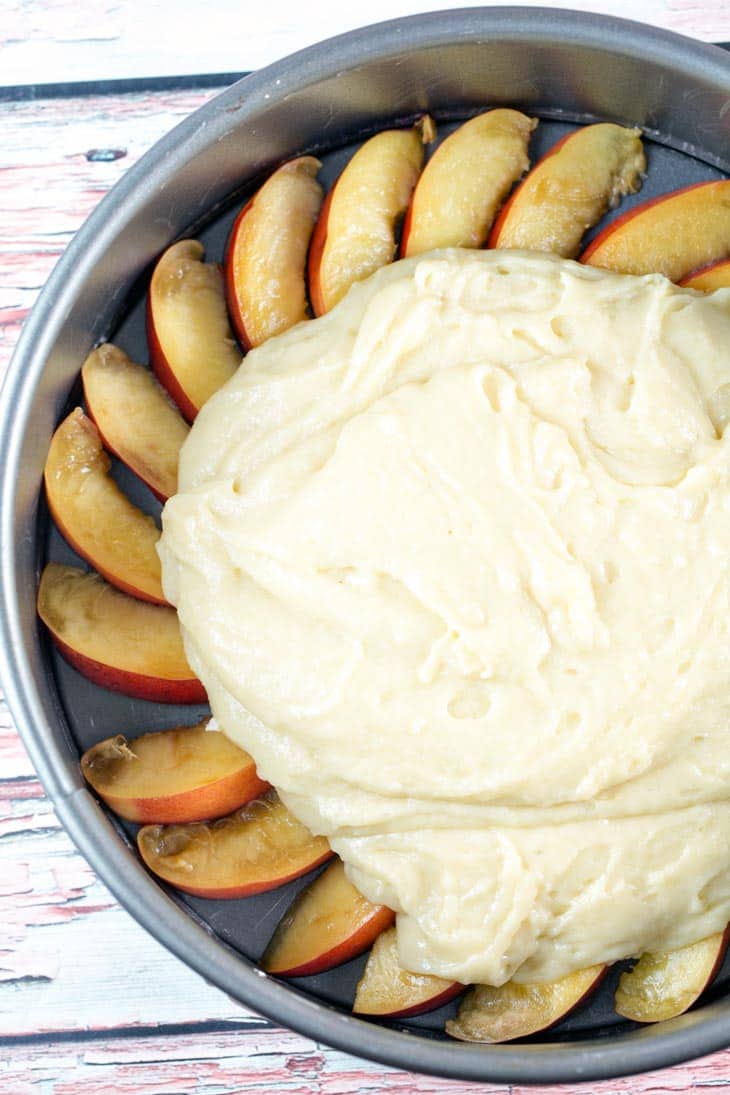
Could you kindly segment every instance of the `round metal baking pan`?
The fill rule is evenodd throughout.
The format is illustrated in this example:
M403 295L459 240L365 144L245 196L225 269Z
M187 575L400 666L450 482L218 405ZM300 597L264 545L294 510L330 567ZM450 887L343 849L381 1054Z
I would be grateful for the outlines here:
M213 257L219 257L230 221L254 182L279 161L308 150L322 157L328 182L363 135L429 110L448 132L449 124L489 105L511 105L542 117L539 141L545 148L571 125L599 119L641 126L647 134L650 174L640 199L687 183L730 173L730 58L720 50L623 20L546 9L476 8L391 21L314 46L239 82L185 121L142 158L92 214L54 271L23 331L0 402L0 529L2 677L8 701L36 767L67 830L120 902L152 933L204 977L266 1016L330 1045L411 1070L471 1080L548 1083L606 1078L665 1066L730 1045L730 970L727 964L701 1005L677 1020L640 1029L617 1018L611 1008L617 968L589 1004L552 1031L519 1044L490 1047L453 1042L443 1034L444 1019L456 1005L410 1021L379 1023L354 1018L348 1008L363 959L325 974L285 984L260 972L255 964L283 908L282 890L243 901L216 902L184 898L164 889L148 875L135 853L132 833L100 806L81 781L78 764L80 750L112 732L130 733L193 721L200 711L129 700L91 685L56 657L36 621L35 600L39 570L46 557L72 561L73 555L50 525L40 489L49 438L64 409L79 398L78 372L90 348L110 338L144 361L142 301L151 262L175 237L198 233ZM146 493L118 468L119 479L139 503L155 510ZM292 896L303 880L284 891Z

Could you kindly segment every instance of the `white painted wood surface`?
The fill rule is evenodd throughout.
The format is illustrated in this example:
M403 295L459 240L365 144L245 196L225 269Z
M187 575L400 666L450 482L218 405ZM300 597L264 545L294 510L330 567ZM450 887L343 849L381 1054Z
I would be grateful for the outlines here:
M217 0L204 6L197 0L179 0L174 4L154 0L142 6L138 0L80 0L75 5L66 0L4 0L0 5L0 84L11 84L207 72L238 72L256 68L326 37L381 20L413 14L423 10L478 6L474 0L351 0L346 5L336 0L311 0L306 5L294 0L271 0L246 7L237 0ZM573 0L568 4L552 4L579 10L619 15L711 41L730 40L730 4L725 0ZM521 0L524 5L537 6L539 0ZM500 7L510 0L495 0Z
M234 1092L356 1093L389 1091L469 1095L506 1089L428 1079L362 1062L270 1025L236 1004L169 955L118 906L62 832L0 699L0 1095L194 1095L230 1095ZM213 92L170 93L0 104L3 139L0 143L0 377L5 371L23 320L60 253L98 200L150 144L209 97ZM23 62L25 79L60 79L49 59L57 54L74 77L101 75L94 68L104 56L105 76L140 73L125 53L145 19L162 20L161 5L103 2L81 4L34 2L0 4L0 84L13 83L11 55L33 57L39 70ZM730 1091L730 1051L648 1077L591 1086L598 1093ZM730 38L730 4L656 3L667 26L687 19L687 28L706 37ZM172 36L143 59L157 73L164 72L185 25L190 34L192 4L182 0L171 12ZM270 58L297 29L285 23L280 6L261 13L280 34L260 37ZM253 51L233 65L230 40L216 43L223 51L205 54L213 71L259 64ZM85 154L92 148L117 148L126 154L111 163L89 162ZM244 42L247 14L220 3ZM184 59L204 56L181 49L175 64L184 72ZM207 28L218 23L218 9L202 16ZM336 28L316 22L322 35ZM206 29L199 40L213 49Z

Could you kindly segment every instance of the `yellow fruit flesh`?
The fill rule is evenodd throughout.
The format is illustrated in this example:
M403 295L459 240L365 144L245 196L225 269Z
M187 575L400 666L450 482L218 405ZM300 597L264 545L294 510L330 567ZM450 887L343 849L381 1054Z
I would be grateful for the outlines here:
M483 244L498 209L514 183L529 167L527 148L531 132L538 122L514 110L496 109L477 116L459 127L439 147L429 161L416 187L409 216L409 230L402 253L407 257L442 247L478 247Z
M113 588L97 575L50 562L43 571L38 596L38 610L42 619L63 643L84 656L108 666L121 668L127 672L169 680L195 679L185 657L176 611L170 607L151 605L131 598Z
M337 181L329 209L327 224L327 237L319 269L320 292L325 311L329 310L342 298L353 283L365 278L395 258L395 228L397 220L406 211L423 162L424 150L420 129L409 130L390 130L376 135L358 150Z
M576 257L585 231L597 223L606 210L615 206L621 197L639 189L646 164L639 131L608 123L583 127L571 135L554 154L546 156L525 179L511 204L499 233L497 247L520 248L550 252L569 258Z
M177 469L180 449L189 432L188 426L150 370L131 361L124 352L109 344L105 344L90 353L81 371L87 403L106 444L161 497L168 498L177 491Z
M447 1022L446 1029L451 1036L461 1040L494 1043L507 1041L536 1033L551 1026L572 1010L599 981L604 971L605 966L594 966L571 974L557 981L530 985L511 982L499 987L480 985L474 986L462 1002L456 1019Z
M92 422L77 407L59 427L53 437L45 467L46 492L52 513L61 530L77 551L116 585L163 603L160 562L155 548L160 534L152 517L146 515L129 501L110 476L110 460L102 448L98 433Z

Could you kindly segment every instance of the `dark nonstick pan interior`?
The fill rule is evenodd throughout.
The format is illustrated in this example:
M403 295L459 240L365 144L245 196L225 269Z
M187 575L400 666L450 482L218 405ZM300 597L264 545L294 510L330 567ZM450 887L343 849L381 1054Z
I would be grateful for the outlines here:
M641 1030L614 1015L613 994L622 965L618 963L586 1004L548 1033L514 1046L482 1047L455 1043L444 1034L444 1020L456 1012L456 1002L413 1020L384 1023L356 1020L348 1014L365 956L329 972L283 985L253 968L285 908L311 875L259 897L218 902L170 892L149 877L137 859L133 825L117 821L82 787L76 764L80 753L98 740L198 721L207 709L153 704L116 695L87 682L58 656L36 624L33 607L37 569L48 559L82 565L51 524L38 492L50 433L65 412L82 400L77 373L90 347L104 338L117 343L135 360L147 361L143 308L152 259L174 238L194 233L206 244L207 260L220 259L235 213L272 165L301 151L314 151L324 161L320 179L329 186L365 135L393 123L405 124L426 107L438 118L440 140L464 117L493 105L514 105L542 118L531 147L532 162L577 124L603 118L642 125L654 137L645 141L649 173L641 193L625 200L619 209L691 183L724 177L730 166L730 121L721 110L722 80L730 98L730 64L721 53L623 22L553 12L549 21L526 9L476 10L432 17L425 43L422 20L407 20L344 38L332 48L318 47L239 84L186 123L177 186L168 159L180 155L180 141L163 142L117 187L61 265L68 274L84 240L95 252L84 270L62 286L63 269L46 291L21 344L3 399L2 444L6 462L2 501L5 679L12 708L64 823L112 890L140 920L202 974L258 1010L323 1041L403 1067L474 1079L532 1082L605 1077L667 1064L730 1043L730 961L692 1014L671 1023ZM127 469L114 462L114 475L133 501L157 515L161 507ZM682 62L689 72L669 87L662 72ZM156 186L167 192L167 222L160 228ZM299 119L314 114L314 122L297 128L287 113L287 94ZM94 224L102 225L113 246L93 241ZM316 128L325 103L332 124ZM476 72L478 59L493 66L488 76ZM244 145L237 170L234 137ZM393 36L399 36L399 53L393 61Z

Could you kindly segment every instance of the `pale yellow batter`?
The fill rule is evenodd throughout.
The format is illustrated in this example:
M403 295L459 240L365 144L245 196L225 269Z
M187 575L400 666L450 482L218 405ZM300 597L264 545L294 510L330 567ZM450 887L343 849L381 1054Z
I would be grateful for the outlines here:
M161 548L165 593L179 608L189 660L205 683L217 721L248 750L294 812L316 832L327 834L362 892L397 909L402 964L467 982L550 979L578 967L688 942L724 928L730 914L730 429L730 290L705 297L656 277L630 278L527 252L451 251L397 263L354 288L335 311L252 350L238 374L204 407L183 450L179 492L165 507Z

